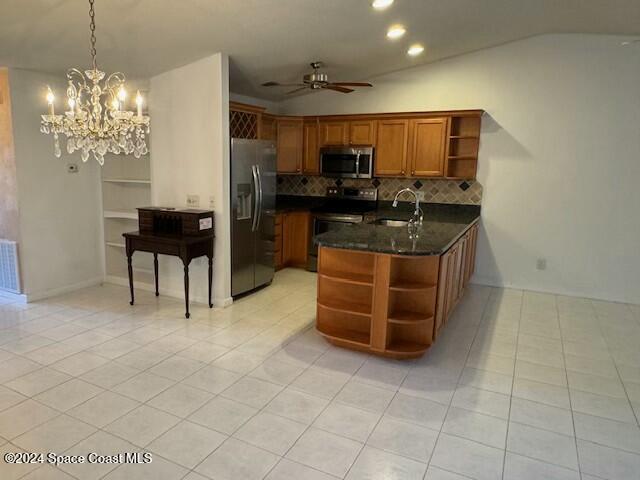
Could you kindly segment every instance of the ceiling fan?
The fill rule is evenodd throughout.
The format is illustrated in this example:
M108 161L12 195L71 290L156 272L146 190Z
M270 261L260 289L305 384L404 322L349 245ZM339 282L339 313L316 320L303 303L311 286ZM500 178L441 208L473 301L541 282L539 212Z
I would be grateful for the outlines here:
M300 87L285 93L288 95L296 93L306 89L314 90L325 89L332 90L343 93L349 93L354 91L351 87L372 87L372 84L365 82L328 82L328 74L317 71L324 66L322 62L317 61L310 64L313 69L313 73L305 74L303 77L302 83L286 84L271 81L261 84L265 87Z

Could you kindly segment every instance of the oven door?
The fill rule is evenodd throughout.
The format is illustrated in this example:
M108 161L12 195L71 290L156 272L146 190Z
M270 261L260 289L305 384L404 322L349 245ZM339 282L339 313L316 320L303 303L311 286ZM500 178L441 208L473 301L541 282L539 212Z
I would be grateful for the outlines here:
M330 231L334 231L347 224L361 223L363 220L363 215L352 215L348 214L342 215L335 214L331 215L325 215L319 214L314 218L313 225L313 234L310 243L309 248L307 269L313 272L317 272L317 265L318 247L314 244L313 239L316 235Z
M356 147L352 148L344 147L330 147L328 148L322 148L320 152L320 168L322 176L345 178L372 178L373 168L373 147Z

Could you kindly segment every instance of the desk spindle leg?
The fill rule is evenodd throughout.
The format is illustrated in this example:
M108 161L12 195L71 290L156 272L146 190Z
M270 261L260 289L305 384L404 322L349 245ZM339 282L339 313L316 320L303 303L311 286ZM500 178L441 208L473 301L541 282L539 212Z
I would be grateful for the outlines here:
M134 305L134 292L133 275L132 258L132 254L128 254L127 257L128 268L128 272L130 291L131 298L130 303L130 305Z
M185 316L188 320L190 318L189 307L189 266L185 262L184 267L184 281L185 295L185 299L186 311Z
M154 265L155 285L155 296L158 297L159 295L159 290L158 269L158 254L154 252Z
M212 257L208 257L208 293L209 307L211 308L213 307L212 300L212 278L213 276Z

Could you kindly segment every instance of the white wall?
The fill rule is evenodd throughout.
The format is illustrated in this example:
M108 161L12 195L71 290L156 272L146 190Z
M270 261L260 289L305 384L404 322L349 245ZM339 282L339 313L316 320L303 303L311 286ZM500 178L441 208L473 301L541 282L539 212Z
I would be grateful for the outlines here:
M152 201L154 205L185 206L187 194L199 195L201 208L208 209L210 196L214 198L215 221L214 284L213 296L215 305L224 305L231 302L230 277L231 273L230 258L229 182L228 57L223 54L216 54L193 63L152 77L149 105L150 115L152 119L151 158ZM181 261L174 258L162 258L160 276L161 292L179 297L183 297L183 271ZM192 299L204 302L207 295L207 263L205 257L192 261L190 275Z
M483 119L478 179L484 187L482 211L483 227L478 249L478 260L475 282L621 301L640 303L640 215L638 211L640 204L640 97L638 86L640 75L640 45L622 47L620 37L587 35L545 35L370 79L375 87L345 95L329 92L316 93L289 100L283 104L283 114L324 114L480 108L488 112ZM538 272L535 267L537 257L547 258L547 270Z
M23 292L32 300L80 287L101 282L103 274L100 252L101 246L100 223L100 196L99 167L93 159L83 165L78 153L67 155L62 141L63 154L61 158L56 158L53 153L53 137L39 132L40 115L48 110L45 98L46 86L51 85L61 99L66 89L63 75L54 76L26 70L9 69L9 78L11 93L18 190L20 237L19 245ZM80 165L80 173L68 174L65 166L72 162ZM61 110L63 106L59 99L56 106Z

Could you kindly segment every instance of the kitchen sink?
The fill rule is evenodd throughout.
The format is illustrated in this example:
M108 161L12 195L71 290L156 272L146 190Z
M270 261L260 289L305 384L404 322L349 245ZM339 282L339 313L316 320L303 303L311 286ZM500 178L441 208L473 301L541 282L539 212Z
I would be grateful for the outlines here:
M381 225L393 227L404 227L408 225L410 221L394 219L382 218L381 219L377 219L374 223L374 224L379 225Z

